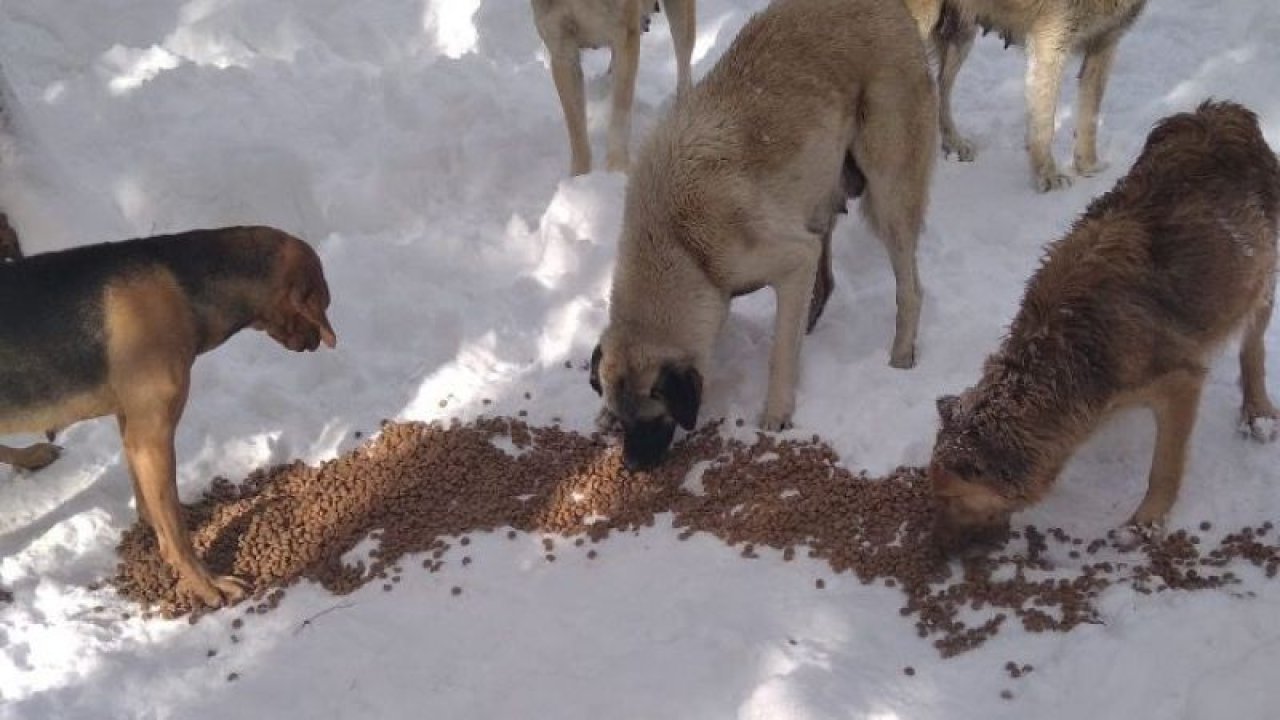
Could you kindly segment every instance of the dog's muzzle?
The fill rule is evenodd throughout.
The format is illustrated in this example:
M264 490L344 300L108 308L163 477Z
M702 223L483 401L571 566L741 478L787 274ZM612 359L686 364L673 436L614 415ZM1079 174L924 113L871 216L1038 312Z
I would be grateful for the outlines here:
M623 444L623 464L629 471L645 471L657 466L662 460L671 444L675 431L675 423L671 418L661 417L656 419L639 421L624 427Z

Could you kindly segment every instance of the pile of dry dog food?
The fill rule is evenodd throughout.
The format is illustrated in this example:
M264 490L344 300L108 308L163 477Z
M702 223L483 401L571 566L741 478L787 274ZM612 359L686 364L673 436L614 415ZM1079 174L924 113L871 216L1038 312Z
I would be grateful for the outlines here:
M433 572L452 559L467 565L467 534L505 529L546 535L547 561L555 561L553 535L600 542L612 531L652 525L658 513L670 512L682 539L698 532L713 533L754 559L764 547L775 548L786 561L802 551L862 580L899 588L905 596L901 613L947 657L978 646L1014 617L1029 631L1066 631L1082 623L1098 622L1094 600L1107 587L1127 583L1140 593L1214 588L1239 582L1230 568L1248 562L1273 576L1280 567L1280 547L1266 542L1270 524L1226 535L1214 550L1204 553L1200 538L1182 530L1131 549L1111 539L1084 540L1055 528L1044 531L1029 526L1014 532L1005 547L983 558L947 563L929 535L933 511L922 470L905 467L882 479L855 474L840 465L833 450L817 438L785 441L761 434L752 445L724 437L714 423L689 436L655 473L628 473L621 466L618 450L608 440L508 418L484 418L468 423L389 423L366 445L315 468L298 463L256 472L238 485L218 479L202 500L185 508L196 546L214 572L233 574L251 583L256 596L249 609L264 613L279 603L287 586L305 577L340 595L377 581L390 590L410 560ZM153 533L138 525L124 534L115 586L122 594L171 617L193 611L176 592L175 577L157 555ZM367 537L377 541L368 563L343 558Z

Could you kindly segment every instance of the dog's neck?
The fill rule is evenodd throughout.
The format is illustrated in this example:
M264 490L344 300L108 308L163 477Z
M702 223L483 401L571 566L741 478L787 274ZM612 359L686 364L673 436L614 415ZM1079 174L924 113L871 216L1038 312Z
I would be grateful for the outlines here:
M970 451L982 453L982 462L1009 485L996 489L1004 496L1023 502L1035 502L1047 491L1076 448L1086 439L1107 409L1108 395L1100 389L1106 385L1096 377L1097 370L1085 355L1060 343L1022 342L1011 338L988 362L983 378L975 390L971 430L986 441Z

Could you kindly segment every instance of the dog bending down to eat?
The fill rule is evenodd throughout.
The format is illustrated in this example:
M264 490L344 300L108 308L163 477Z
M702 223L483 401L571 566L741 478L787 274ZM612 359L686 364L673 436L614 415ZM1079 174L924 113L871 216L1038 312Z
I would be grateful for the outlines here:
M1020 308L1000 349L987 359L980 382L960 395L938 400L941 424L929 471L939 508L939 540L950 546L1002 533L1010 514L1042 498L1072 453L1113 409L1139 404L1154 411L1157 432L1147 492L1129 521L1142 528L1160 525L1176 499L1207 368L1219 346L1239 331L1244 332L1239 358L1243 397L1242 428L1257 440L1274 439L1277 411L1266 393L1263 336L1274 306L1280 202L1280 165L1263 138L1254 114L1237 104L1207 102L1194 112L1170 116L1155 126L1133 168L1113 190L1095 200L1066 236L1050 246L1042 265L1030 279Z
M267 227L234 227L100 244L32 256L0 268L0 433L50 431L84 419L115 415L133 481L138 517L154 529L163 559L177 572L181 591L212 607L239 600L246 590L236 578L213 576L198 559L183 524L176 486L175 431L187 400L191 368L196 356L213 349L245 327L258 328L292 351L308 351L337 342L325 312L331 299L319 258L305 241ZM57 456L56 446L42 444L20 449L0 447L0 461L34 470Z
M612 54L612 106L607 138L606 168L611 171L625 171L629 163L630 120L639 60L640 34L648 27L649 17L657 8L654 0L531 0L536 28L549 53L553 80L560 99L571 146L571 174L580 175L590 171L592 162L587 130L585 92L580 56L581 49L609 47ZM678 97L685 96L691 87L691 59L695 36L695 0L662 0L662 7L668 18L676 56Z
M848 197L862 191L862 213L887 249L896 279L897 319L890 364L901 369L913 366L921 295L915 257L936 150L936 103L925 51L903 4L876 0L778 0L747 23L718 63L652 132L630 177L611 295L609 323L592 357L592 385L605 401L601 419L622 425L624 462L633 469L656 465L670 444L677 423L689 430L695 425L714 344L733 297L770 286L777 300L763 428L776 431L791 424L803 330L818 320L831 289L829 234Z
M956 76L972 45L978 27L997 31L1007 44L1015 43L1026 46L1025 99L1027 111L1026 145L1029 153L1035 187L1042 192L1068 186L1071 179L1059 172L1052 153L1056 109L1066 61L1073 51L1083 55L1080 72L1074 158L1074 171L1088 177L1107 167L1098 158L1096 147L1098 115L1119 40L1141 13L1147 0L905 0L923 35L938 57L938 83L940 91L940 126L943 151L965 162L974 158L974 146L957 132L951 110L952 91Z

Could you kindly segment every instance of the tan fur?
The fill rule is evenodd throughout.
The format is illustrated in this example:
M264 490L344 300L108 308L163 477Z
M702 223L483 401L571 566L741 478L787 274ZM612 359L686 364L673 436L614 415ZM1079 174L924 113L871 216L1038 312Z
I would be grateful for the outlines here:
M995 30L1009 42L1025 43L1027 55L1026 87L1027 143L1035 187L1042 192L1067 186L1071 179L1059 172L1051 151L1060 86L1067 58L1073 51L1083 54L1076 122L1075 171L1088 177L1107 167L1097 157L1096 140L1098 113L1118 41L1136 19L1147 0L905 0L923 35L935 48L939 63L940 124L944 154L955 153L962 162L974 159L974 145L957 133L951 111L951 97L955 78L971 47L978 25Z
M709 369L714 340L728 313L731 298L769 285L778 298L767 395L761 425L774 431L791 424L805 312L824 290L823 246L850 185L841 173L850 155L865 182L862 212L889 252L897 281L897 324L890 364L904 369L913 365L921 293L914 259L937 146L930 140L937 106L922 45L915 41L911 19L900 4L866 0L779 0L747 24L715 67L652 133L628 184L623 229L611 295L610 324L601 338L599 376L607 413L627 422L661 413L664 399L650 396L663 368L693 368L699 378Z
M589 172L592 164L586 121L586 109L580 51L587 48L609 47L612 54L612 107L607 142L606 168L611 171L625 171L629 163L630 118L639 58L640 35L654 9L654 0L531 0L536 28L549 52L553 78L561 103L571 146L571 174L578 175ZM683 97L691 86L691 58L695 36L695 0L663 0L662 7L668 17L677 58L677 95Z
M110 279L101 298L103 328L57 328L69 336L100 331L106 340L106 380L89 391L57 398L28 409L0 415L0 434L61 428L81 420L108 415L116 416L131 474L139 517L156 531L161 556L177 571L181 590L213 608L242 598L246 589L237 578L213 576L197 557L183 523L176 485L175 432L187 400L191 367L198 355L216 347L241 328L242 320L229 320L247 309L252 323L292 350L313 350L321 342L332 348L337 339L324 311L331 301L318 257L303 241L271 228L231 228L223 231L228 246L258 243L275 248L272 271L261 287L229 287L213 299L215 306L196 311L189 296L169 270L158 264ZM0 446L0 461L35 470L57 458L57 447L47 443L19 449Z
M1132 171L1109 193L1096 199L1068 235L1050 246L1042 266L1030 280L1021 307L1000 350L987 360L982 379L960 397L940 399L941 427L930 470L943 510L943 536L953 536L1008 520L1009 514L1042 498L1071 454L1113 410L1134 405L1148 406L1156 417L1157 433L1147 493L1130 522L1143 525L1162 523L1177 496L1206 369L1219 348L1234 334L1244 331L1240 359L1243 396L1242 429L1257 440L1275 439L1270 425L1279 415L1265 388L1263 336L1274 302L1280 206L1280 164L1265 143L1253 114L1238 105L1205 103L1194 113L1177 114L1156 125Z

